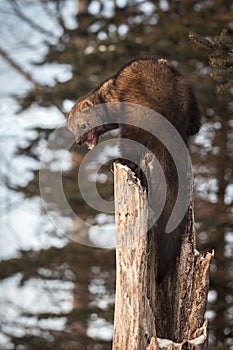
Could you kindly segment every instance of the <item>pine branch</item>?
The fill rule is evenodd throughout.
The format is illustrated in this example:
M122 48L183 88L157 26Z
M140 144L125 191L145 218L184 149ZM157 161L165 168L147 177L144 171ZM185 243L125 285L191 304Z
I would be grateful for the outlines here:
M188 36L193 42L199 44L197 45L203 46L203 47L212 49L213 48L213 44L211 42L208 38L205 38L198 34L191 32L190 32Z
M212 71L209 76L215 79L222 84L217 87L217 93L224 93L230 90L233 86L233 37L229 35L227 29L223 29L219 36L216 36L212 38L207 38L203 37L198 34L194 33L189 33L189 38L194 42L201 46L206 48L212 50L212 54L209 57L209 63L212 68Z
M223 94L227 91L231 89L232 85L232 84L231 82L227 82L229 83L219 85L217 88L217 92L220 94Z
M226 59L213 57L209 57L209 61L211 66L214 67L222 67L220 68L225 69L232 68L233 64L233 57L229 57L231 56L227 57Z

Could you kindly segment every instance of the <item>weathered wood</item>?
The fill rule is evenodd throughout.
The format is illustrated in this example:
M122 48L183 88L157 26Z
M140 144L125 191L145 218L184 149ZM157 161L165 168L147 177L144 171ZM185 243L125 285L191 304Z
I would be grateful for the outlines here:
M116 222L116 263L117 267L115 308L113 350L172 349L205 349L207 345L207 322L204 318L208 289L208 276L211 257L210 253L203 257L195 253L195 242L194 221L192 213L192 206L190 206L188 224L185 230L180 257L177 260L175 269L172 274L169 274L159 285L156 280L156 271L157 265L155 228L148 230L148 209L146 192L142 188L139 182L127 167L117 164L114 169L115 208Z
M120 167L117 171L115 166L115 198L118 198L115 202L116 228L117 232L116 239L116 257L117 265L115 315L114 320L115 327L114 334L113 349L145 349L148 344L146 334L155 336L155 325L152 312L145 292L147 289L147 223L147 210L146 193L142 189L138 181L133 178L130 170L126 171L126 167Z

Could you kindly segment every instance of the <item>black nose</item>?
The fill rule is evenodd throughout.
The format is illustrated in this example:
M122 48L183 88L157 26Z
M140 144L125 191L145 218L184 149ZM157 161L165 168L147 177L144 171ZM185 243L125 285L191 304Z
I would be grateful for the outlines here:
M81 124L81 129L85 129L86 128L86 124Z

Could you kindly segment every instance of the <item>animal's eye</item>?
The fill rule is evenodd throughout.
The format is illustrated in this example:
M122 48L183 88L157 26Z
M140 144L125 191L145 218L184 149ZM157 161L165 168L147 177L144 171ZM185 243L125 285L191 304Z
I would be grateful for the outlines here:
M81 129L85 129L86 128L86 124L81 124Z

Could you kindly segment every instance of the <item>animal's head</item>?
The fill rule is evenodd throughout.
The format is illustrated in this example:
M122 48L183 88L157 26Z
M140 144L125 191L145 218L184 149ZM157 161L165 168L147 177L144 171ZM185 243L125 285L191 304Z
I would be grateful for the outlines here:
M98 136L96 132L92 129L93 121L93 110L90 114L90 108L94 105L91 101L87 99L83 99L85 100L78 101L71 110L68 115L68 119L67 123L68 125L68 129L75 135L76 139L76 143L80 145L86 143L89 149L91 149L97 144L98 140Z
M118 127L118 125L110 122L109 111L107 107L103 102L101 105L100 101L94 104L93 100L87 97L77 102L71 110L67 117L68 119L67 123L68 125L68 129L75 135L76 139L76 143L80 145L87 144L88 149L93 149L97 144L100 136L107 131Z

